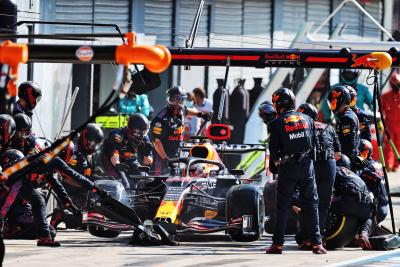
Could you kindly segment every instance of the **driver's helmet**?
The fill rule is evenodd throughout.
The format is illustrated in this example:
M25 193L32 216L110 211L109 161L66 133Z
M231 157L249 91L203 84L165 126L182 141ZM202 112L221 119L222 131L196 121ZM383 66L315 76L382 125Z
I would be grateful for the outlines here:
M150 127L148 119L142 114L138 113L134 113L129 117L127 129L127 133L128 139L132 142L137 144L138 143L142 142L144 138L148 133Z
M8 143L14 135L16 131L16 125L14 120L10 115L4 114L0 114L0 145L4 145Z
M313 105L308 103L306 103L299 106L297 111L307 115L312 119L315 121L318 120L318 112L317 108Z
M336 86L331 89L331 90L328 95L328 104L330 108L334 113L338 112L340 107L344 104L348 105L350 101L350 93L348 89L344 86Z
M167 90L167 99L168 107L171 109L181 109L185 106L187 97L187 95L183 87L179 86L175 86Z
M38 84L32 81L28 81L21 83L18 88L18 96L19 98L24 100L25 104L25 108L30 111L32 111L36 106L39 102L42 96L42 92Z
M15 137L19 139L19 140L24 139L26 139L31 134L32 126L32 122L30 118L30 117L25 114L21 113L19 113L13 116L16 126L16 130Z
M273 93L272 98L272 102L276 112L277 112L279 115L283 108L283 111L291 110L295 108L295 98L294 94L290 89L286 88L280 88Z
M79 135L78 143L79 147L82 151L83 152L88 155L95 153L102 145L104 141L104 134L102 130L97 124L93 123L89 123L82 131L80 137Z
M352 86L356 86L358 81L359 76L361 72L360 70L356 69L343 69L341 70L340 71L340 76L339 74L340 83L343 84Z

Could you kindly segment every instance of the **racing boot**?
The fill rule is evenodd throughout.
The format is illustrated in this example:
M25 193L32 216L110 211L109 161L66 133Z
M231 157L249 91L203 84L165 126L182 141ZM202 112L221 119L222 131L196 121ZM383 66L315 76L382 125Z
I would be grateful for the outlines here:
M38 239L37 246L41 246L54 247L60 247L61 245L61 244L50 237L43 237Z
M55 208L52 215L50 222L50 225L56 229L57 229L57 227L62 221L62 212L59 208Z
M272 244L266 251L266 254L282 254L283 248L283 246L281 245L276 244Z
M302 250L309 251L313 250L313 247L311 241L307 240L304 241L298 245L299 249Z
M327 250L324 248L322 244L317 244L313 246L312 250L314 254L327 254Z

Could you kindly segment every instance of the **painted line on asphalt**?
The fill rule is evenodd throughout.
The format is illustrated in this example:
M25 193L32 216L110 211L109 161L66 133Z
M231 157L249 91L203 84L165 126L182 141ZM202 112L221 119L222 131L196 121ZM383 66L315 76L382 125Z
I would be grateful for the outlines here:
M396 250L382 252L382 253L361 257L346 261L336 263L327 265L324 266L327 267L333 267L352 266L356 266L365 265L369 263L383 261L393 257L394 256L400 256L400 249L396 249Z

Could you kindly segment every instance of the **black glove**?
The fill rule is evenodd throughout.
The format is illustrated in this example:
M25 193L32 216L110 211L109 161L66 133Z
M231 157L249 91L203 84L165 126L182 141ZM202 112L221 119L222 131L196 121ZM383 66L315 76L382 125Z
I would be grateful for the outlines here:
M353 156L351 159L351 163L353 164L356 169L361 170L365 168L369 165L369 163L368 159L363 159L362 157L358 156Z
M69 197L65 199L64 198L63 204L63 208L66 209L70 210L74 213L79 213L80 211L80 210L72 201Z
M143 146L143 155L146 156L151 155L152 149L153 151L153 147L152 143L148 142L145 142Z
M115 168L120 172L129 172L130 167L126 164L124 163L120 163L116 165L115 164Z
M197 117L201 118L207 121L211 120L213 113L211 112L207 113L199 112L197 113Z
M101 198L103 199L109 197L108 191L107 193L105 190L104 190L96 186L94 186L92 190L95 193Z

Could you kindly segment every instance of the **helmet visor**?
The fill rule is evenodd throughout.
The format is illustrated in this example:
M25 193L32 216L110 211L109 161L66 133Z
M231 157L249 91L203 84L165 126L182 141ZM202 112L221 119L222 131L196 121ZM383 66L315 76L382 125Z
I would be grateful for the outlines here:
M186 103L187 97L186 95L173 95L167 98L168 105L175 106L184 107Z
M129 139L132 140L142 140L148 133L149 129L144 130L136 129L128 129L127 134Z
M101 148L103 142L100 142L100 143L96 141L92 140L88 140L87 143L87 149L91 151L96 151Z
M15 135L17 138L24 139L28 138L30 134L30 130L18 130L20 131L16 131Z

